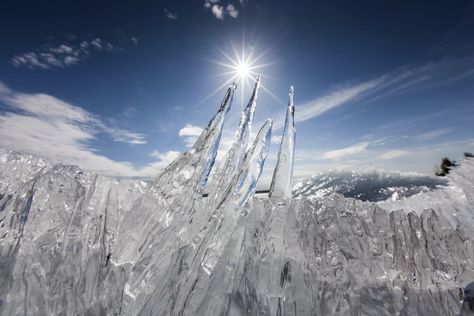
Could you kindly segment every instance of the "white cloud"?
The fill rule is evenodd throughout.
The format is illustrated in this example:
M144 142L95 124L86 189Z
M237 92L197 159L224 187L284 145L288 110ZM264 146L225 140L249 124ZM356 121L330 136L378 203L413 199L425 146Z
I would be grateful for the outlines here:
M40 53L41 57L45 60L45 64L46 64L53 67L61 67L63 66L62 61L50 53ZM70 57L69 55L68 57Z
M80 44L80 48L85 51L90 47L90 46L89 42L85 41L84 41Z
M234 5L230 4L228 4L226 8L226 10L227 14L233 18L237 18L239 14L239 11L236 9Z
M400 157L405 156L410 154L410 152L405 150L392 150L385 153L379 157L380 159L387 160L394 159Z
M99 50L102 50L103 48L103 41L99 38L97 38L93 40L90 43L92 46Z
M106 51L109 52L113 51L114 50L114 46L112 44L108 43L106 43L105 48Z
M324 152L321 156L322 159L338 159L340 158L358 154L364 152L367 147L369 146L369 142L362 142L345 148Z
M69 44L51 45L42 47L34 51L16 55L10 60L15 67L25 67L31 69L42 69L65 68L77 65L91 54L91 50L111 52L114 50L114 46L110 43L106 42L99 38L96 38L90 41L83 41L75 45Z
M192 147L197 139L201 134L204 130L200 127L191 125L192 124L187 124L187 125L179 130L179 136L184 138L186 145L188 148Z
M180 155L180 152L176 151L168 151L164 153L158 152L160 151L155 150L149 155L159 160L152 165L155 167L157 167L161 169L166 167L167 166Z
M15 92L0 82L0 101L13 111L0 113L0 147L20 152L35 154L49 159L53 162L60 162L79 165L83 168L108 175L121 176L149 176L156 175L159 169L164 167L177 156L177 152L173 151L153 155L157 160L142 168L136 167L129 162L115 161L99 154L96 148L91 147L90 142L97 139L98 134L105 133L115 141L125 142L131 144L142 144L146 142L144 135L122 129L106 124L97 116L81 108L46 94L30 94Z
M73 53L74 49L66 45L62 44L57 47L53 47L49 48L49 51L53 54L69 54Z
M211 11L217 19L223 20L224 18L225 10L224 12L224 7L216 4L214 4L211 9Z
M77 64L80 60L79 58L72 56L69 56L65 57L63 61L64 65L70 66L73 65Z
M208 9L211 8L212 5L219 2L221 0L205 0L204 7Z
M178 18L178 14L173 12L172 12L166 8L165 7L164 11L166 18L172 20L176 20Z
M121 142L136 145L142 144L146 144L147 142L144 135L140 133L136 133L113 126L109 126L98 120L96 120L96 125L101 129L112 137L115 142Z
M37 54L33 52L28 52L21 55L17 55L12 58L12 62L15 67L20 67L24 66L31 69L34 68L38 68L47 69L51 68L51 65L47 63L49 61L44 62L39 59Z
M192 124L187 124L186 126L179 130L179 136L183 137L192 136L198 137L202 132L204 130L200 127L191 125Z
M428 141L439 137L450 132L450 130L448 129L438 129L440 130L435 130L418 135L414 137L415 140L419 142Z
M220 0L205 0L204 5L205 8L210 9L212 13L216 18L220 20L224 20L225 16L229 16L233 18L237 18L239 16L239 12L233 3L229 3L225 6L219 4Z
M281 142L282 136L278 136L274 135L273 137L272 135L271 142L271 143L276 144L280 144Z
M46 94L29 94L14 92L0 82L0 100L16 110L20 110L22 115L31 116L53 121L61 121L76 124L83 124L83 128L93 129L97 132L103 132L109 135L114 141L132 144L145 144L146 140L143 134L128 131L109 124L105 124L101 119L79 107L66 102Z

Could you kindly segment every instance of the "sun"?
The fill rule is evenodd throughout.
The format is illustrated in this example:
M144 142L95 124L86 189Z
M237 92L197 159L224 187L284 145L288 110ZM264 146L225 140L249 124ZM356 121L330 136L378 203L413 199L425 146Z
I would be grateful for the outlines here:
M218 75L225 75L230 76L229 81L239 81L243 82L255 80L261 70L267 64L258 64L257 62L260 56L254 58L251 53L247 53L243 50L240 52L233 47L233 56L230 55L219 49L219 50L227 60L223 61L211 61L217 64L226 68L228 70Z
M222 54L222 56L219 60L213 59L207 61L223 67L223 71L211 77L227 77L226 81L203 100L201 102L207 99L232 82L236 83L241 92L241 105L243 108L244 100L244 91L251 87L258 77L263 78L273 78L263 73L267 67L276 63L274 62L262 62L266 53L270 50L272 46L265 50L260 55L254 55L254 50L252 49L246 52L244 43L242 43L242 49L236 49L236 47L232 45L232 51L229 53L213 44L214 48ZM260 81L260 88L262 89L281 104L287 104L277 97Z
M248 78L250 75L250 66L245 62L240 62L236 67L236 72L239 78Z

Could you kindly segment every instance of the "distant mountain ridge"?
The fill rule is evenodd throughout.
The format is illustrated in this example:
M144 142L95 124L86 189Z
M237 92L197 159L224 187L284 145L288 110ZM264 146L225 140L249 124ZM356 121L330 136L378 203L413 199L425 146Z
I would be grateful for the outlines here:
M396 200L403 199L416 194L433 190L447 185L447 180L437 177L433 177L412 173L389 172L373 170L365 172L345 171L340 171L334 170L317 174L309 178L302 180L294 185L293 191L294 197L321 198L334 193L338 193L350 198L355 198L364 201L378 202L388 200Z

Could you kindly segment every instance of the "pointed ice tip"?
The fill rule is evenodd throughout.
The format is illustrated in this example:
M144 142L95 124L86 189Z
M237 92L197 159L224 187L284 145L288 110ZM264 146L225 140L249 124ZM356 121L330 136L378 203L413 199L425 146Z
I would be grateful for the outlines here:
M271 131L273 124L273 120L269 118L265 121L265 122L261 127L259 133L265 130L267 131L268 134L268 131Z
M292 113L294 110L294 87L292 86L290 86L289 94L289 98L288 107L293 108Z
M260 75L259 75L256 77L255 86L254 90L258 90L260 85Z
M232 82L230 86L229 85L229 89L236 90L237 86L236 82Z
M251 98L249 103L247 107L249 107L253 105L252 104L256 102L258 92L260 85L260 76L257 76L255 83L255 84Z

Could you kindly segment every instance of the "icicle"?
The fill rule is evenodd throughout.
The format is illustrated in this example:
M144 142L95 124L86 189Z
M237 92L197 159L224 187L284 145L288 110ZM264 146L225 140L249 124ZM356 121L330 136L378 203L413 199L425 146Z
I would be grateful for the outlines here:
M181 155L170 164L158 177L155 184L162 189L167 196L176 194L179 191L191 181L192 186L196 185L195 190L199 192L202 191L214 163L218 148L226 115L230 108L236 87L234 82L228 89L219 109L197 140L191 150Z
M228 188L231 180L241 166L244 155L248 145L248 139L250 134L256 106L259 87L261 78L257 77L253 92L248 104L241 114L240 124L236 132L234 140L231 148L226 155L224 159L217 169L215 176L209 186L209 195L208 208L213 209L214 205L222 203L223 194Z
M232 200L237 207L242 207L252 197L255 192L257 182L261 174L268 152L270 146L272 125L272 120L268 119L264 125L261 128L256 137L252 146L244 156L241 168L237 172L231 180L226 190L222 194L222 202L216 207L221 209L226 206Z
M235 189L235 195L234 200L239 207L243 207L248 200L252 197L255 192L257 183L262 171L269 149L271 141L272 124L272 120L268 119L266 123L262 127L257 135L253 146L246 155L244 162L238 176L238 180Z
M205 308L203 300L209 297L208 291L217 292L219 296L223 300L231 280L235 277L237 264L244 233L247 213L241 212L247 201L252 198L255 192L256 184L261 174L271 141L272 120L268 120L261 128L252 146L243 159L241 168L234 176L225 195L223 202L215 212L208 224L195 237L192 242L192 246L184 250L189 252L182 256L183 262L188 268L177 277L173 276L166 276L172 279L173 284L178 283L177 290L173 295L176 299L176 306L182 307L183 314L195 315L200 314L200 309ZM169 300L166 295L164 301L157 305L164 305ZM213 314L208 310L204 315ZM192 284L189 280L196 280ZM192 298L188 295L192 291ZM174 313L180 314L175 309ZM195 287L200 291L194 291ZM163 289L166 293L168 289Z
M190 221L187 217L192 216L193 207L197 198L202 196L202 190L215 160L225 118L231 104L236 85L232 84L227 91L219 109L197 140L192 149L176 158L158 177L154 183L131 210L125 216L120 226L119 243L125 245L117 250L117 262L127 262L136 260L138 249L138 245L147 244L160 232L159 226L164 229L176 224L175 219L179 222Z
M217 245L215 249L221 249L226 243L236 224L237 219L241 213L242 208L250 198L252 198L255 192L257 182L261 174L268 152L271 140L272 121L269 119L261 128L251 148L246 155L241 168L234 178L232 185L223 202L219 207L218 213L222 214L221 222L218 226L219 236L213 243ZM208 268L212 270L213 265L209 263ZM217 258L213 253L212 258ZM211 258L209 262L214 262ZM207 261L205 258L203 262Z
M287 109L285 123L276 165L273 176L269 194L270 198L292 198L292 187L291 182L293 171L295 140L294 113L295 109L293 100L294 92L293 86L291 86L289 93L289 101Z

